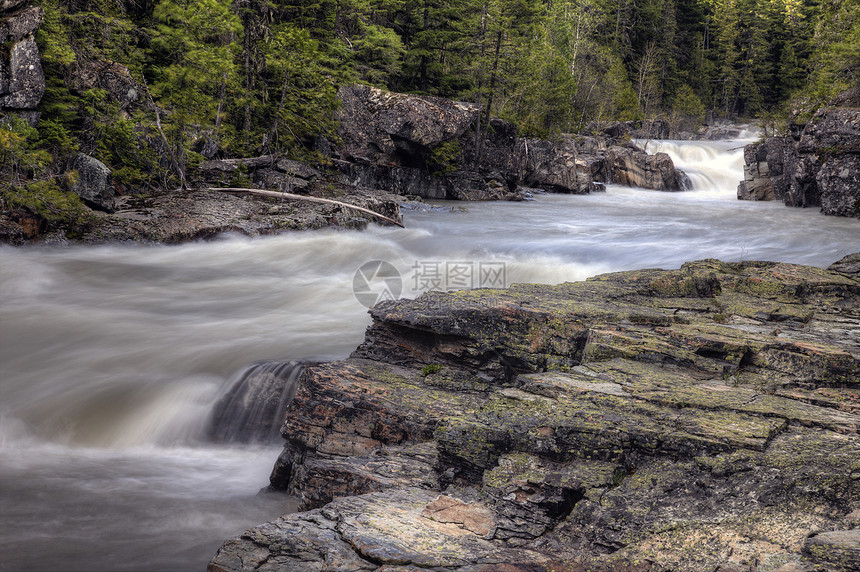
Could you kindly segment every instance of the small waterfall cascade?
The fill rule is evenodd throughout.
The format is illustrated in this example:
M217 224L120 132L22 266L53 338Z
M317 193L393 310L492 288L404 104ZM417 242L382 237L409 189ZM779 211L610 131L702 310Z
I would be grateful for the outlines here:
M279 433L287 408L295 395L299 379L308 362L264 360L252 363L235 375L227 391L213 407L208 434L211 440L221 443L276 443L279 439Z
M736 199L736 189L743 176L743 152L745 144L753 141L752 132L745 132L749 139L722 141L633 140L637 146L652 154L660 152L667 153L672 159L675 166L686 174L690 180L692 191L709 194L715 198L721 197L732 200Z

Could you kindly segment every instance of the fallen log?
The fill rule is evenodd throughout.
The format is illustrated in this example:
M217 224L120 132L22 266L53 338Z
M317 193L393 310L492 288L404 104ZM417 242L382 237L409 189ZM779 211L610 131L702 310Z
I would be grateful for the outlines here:
M359 211L387 221L402 228L405 228L402 223L366 208L335 200L294 194L282 192L247 188L213 188L211 187L206 190L225 192L231 192L252 194L271 197L298 200L328 204L332 204Z

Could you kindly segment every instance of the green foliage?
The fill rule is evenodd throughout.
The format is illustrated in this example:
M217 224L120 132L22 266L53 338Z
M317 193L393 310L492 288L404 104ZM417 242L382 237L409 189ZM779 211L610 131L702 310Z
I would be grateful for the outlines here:
M673 104L673 111L678 115L684 118L687 118L700 124L704 121L706 111L704 105L700 99L689 85L684 84L677 90Z
M421 371L422 376L427 377L428 375L432 375L438 373L442 370L442 366L439 364L433 363L435 364L429 364L424 366Z
M299 154L303 148L303 140L318 134L331 135L335 129L333 113L337 105L336 90L318 41L313 39L308 30L285 24L275 29L270 41L264 45L268 68L274 78L267 99L273 103L272 121L266 136L269 148L282 152L291 151Z
M428 170L435 175L444 175L456 171L459 164L462 151L458 140L452 140L440 144L430 150L426 162Z
M62 190L54 180L36 180L21 185L3 184L0 188L0 198L11 208L22 208L37 214L48 223L49 228L63 227L68 228L82 227L92 220L92 212L87 208L76 194Z
M42 177L51 160L51 155L38 145L39 132L25 121L15 116L3 117L0 123L0 171L5 179L17 181L23 178Z
M38 215L45 220L50 228L61 226L68 228L83 225L89 221L91 213L83 204L77 195L62 190L48 171L52 158L51 153L40 147L39 132L25 121L13 116L6 116L0 122L0 192L0 204L12 209L21 208Z
M613 117L621 121L630 121L643 119L643 115L637 94L631 85L625 84L617 93L613 101L614 109Z
M355 42L355 55L357 71L362 79L372 84L385 85L402 72L402 60L406 51L400 36L392 29L369 24L365 28L364 35Z
M142 133L134 120L130 118L120 118L102 125L98 140L95 157L107 165L112 167L113 178L131 188L144 188L154 185L163 174L159 166L156 154L151 146L144 144L146 134ZM151 133L148 137L155 137Z
M235 82L237 66L234 61L237 47L237 37L242 31L241 22L232 11L230 0L162 0L154 8L151 47L152 59L150 69L154 80L151 87L152 94L166 111L164 131L172 148L172 159L180 179L190 152L191 130L215 127L216 134L221 125L228 87Z
M58 0L41 0L38 4L43 8L43 21L36 33L37 41L39 45L43 64L47 66L53 65L66 66L76 62L76 55L72 47L69 37L70 31L63 18L64 14L60 9Z

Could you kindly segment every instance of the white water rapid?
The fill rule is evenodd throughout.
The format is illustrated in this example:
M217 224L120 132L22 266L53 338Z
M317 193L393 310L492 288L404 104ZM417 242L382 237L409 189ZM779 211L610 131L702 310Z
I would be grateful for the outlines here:
M677 268L684 261L705 258L775 260L825 266L860 247L860 220L822 216L816 209L792 209L780 204L736 201L744 142L649 142L648 151L664 150L690 175L695 189L680 194L609 186L606 193L585 196L541 195L529 203L444 203L434 210L405 212L406 229L373 227L365 231L320 231L253 239L235 237L171 247L98 246L59 248L0 248L0 570L45 570L132 571L201 570L224 539L290 510L290 501L279 496L254 496L266 483L279 447L211 444L203 436L212 405L229 387L228 379L256 360L332 359L346 356L361 340L369 319L352 290L365 279L397 293L397 280L375 281L372 275L356 278L356 271L365 261L386 260L402 275L402 296L416 295L415 285L473 286L530 281L553 283L582 279L601 272L647 267Z

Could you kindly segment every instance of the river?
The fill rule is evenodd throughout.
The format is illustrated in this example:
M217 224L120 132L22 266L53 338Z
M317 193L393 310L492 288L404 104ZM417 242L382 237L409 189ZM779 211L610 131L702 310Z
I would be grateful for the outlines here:
M203 437L209 411L242 366L260 359L332 359L346 356L360 341L370 318L352 290L366 278L375 296L381 283L395 294L413 296L424 287L488 286L528 281L552 283L582 279L601 272L647 267L677 268L684 261L705 258L774 260L824 266L860 248L860 220L822 216L816 209L790 209L779 203L740 202L734 196L742 165L742 142L649 142L648 151L664 150L691 176L695 189L678 194L609 186L606 192L586 196L542 195L527 203L437 203L432 210L405 212L406 229L373 227L365 231L318 231L251 239L236 237L169 247L104 246L0 249L0 570L102 571L201 570L224 539L294 508L290 499L280 495L258 495L279 452L277 446L212 444ZM355 272L366 262L378 270L380 259L395 268L385 281Z

